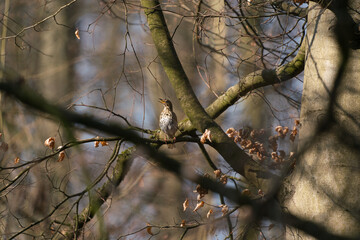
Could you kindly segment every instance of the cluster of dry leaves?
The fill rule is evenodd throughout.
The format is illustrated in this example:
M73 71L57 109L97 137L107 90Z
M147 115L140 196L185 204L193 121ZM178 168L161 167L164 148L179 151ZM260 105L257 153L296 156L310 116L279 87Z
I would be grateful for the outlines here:
M55 146L55 138L53 137L49 137L49 138L45 140L44 145L49 148L49 149L54 150ZM94 147L96 148L100 146L101 143L101 146L108 146L108 142L104 140L100 140L100 139L94 142ZM60 162L64 160L65 156L65 152L64 150L59 152L58 159L57 161ZM20 160L18 159L15 160L15 164ZM60 149L63 147L61 146L60 146L56 149ZM98 136L97 138L99 138ZM17 162L16 161L17 160Z
M201 184L197 184L196 188L193 193L197 193L196 202L196 206L193 208L192 212L196 212L200 209L204 207L206 203L203 199L208 193L209 192L207 188L202 186ZM213 208L220 210L217 212L221 212L221 216L225 216L229 211L229 207L225 204L221 204L217 206L211 205L212 204L208 204L207 205L212 207L207 211L206 216L209 219L212 214L216 212L217 211ZM215 178L221 183L225 185L228 181L228 177L227 175L222 173L220 169L218 169L214 171ZM189 200L187 197L183 203L183 211L185 211L190 208L189 205ZM251 194L249 190L245 188L242 192L243 195L250 196ZM180 227L186 227L186 220L182 220L180 224ZM210 175L206 173L204 176L210 178ZM259 190L262 194L263 194L261 190Z
M53 151L54 151L55 147L55 138L53 137L49 137L49 138L45 140L44 144L45 146ZM108 146L108 142L104 140L99 140L94 142L94 147L96 148L100 146ZM64 160L65 156L65 151L63 150L59 152L57 161L60 162L61 162ZM14 160L14 164L18 164L20 162L20 158L18 157L17 156ZM62 148L62 146L60 146L57 148L58 150ZM0 134L0 140L1 138L1 132ZM99 138L98 136L97 138ZM1 148L1 144L0 146Z
M100 143L102 147L103 146L108 146L108 142L104 140L99 140L94 142L94 146L95 148L99 147ZM97 138L99 138L98 136Z
M49 149L54 150L55 146L55 138L53 137L49 137L49 138L45 140L44 145L49 148ZM61 162L64 160L65 156L65 151L63 150L64 151L60 151L58 155L58 160L56 161ZM63 146L60 146L56 149L61 149L62 147Z
M278 150L278 139L284 139L289 133L289 141L294 142L296 137L298 133L298 128L300 124L299 120L296 120L294 125L291 131L290 131L289 127L283 126L276 126L275 129L276 135L273 135L268 138L268 146L265 146L264 143L257 140L260 136L264 135L265 131L262 129L258 130L244 129L236 130L232 128L227 129L226 134L231 138L250 154L252 155L256 155L258 160L262 162L266 159L272 159L274 164L278 164L283 163L286 159L286 154L284 150ZM290 152L288 155L288 159L291 160L294 158L294 152ZM272 151L269 155L267 148Z

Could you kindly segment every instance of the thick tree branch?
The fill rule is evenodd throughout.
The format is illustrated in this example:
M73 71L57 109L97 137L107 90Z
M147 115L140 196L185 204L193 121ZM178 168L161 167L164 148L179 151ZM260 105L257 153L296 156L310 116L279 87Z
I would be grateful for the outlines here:
M294 59L290 62L286 64L275 69L259 70L249 74L243 78L236 84L231 87L223 94L218 98L210 105L206 109L206 111L211 118L215 119L220 115L228 108L234 104L242 97L246 95L253 90L262 87L274 84L283 82L291 79L296 76L302 72L304 68L305 56L305 43L303 42L297 54ZM181 132L189 132L195 130L194 125L193 127L189 119L184 119L179 125Z
M51 104L31 90L27 88L22 84L16 83L16 79L12 78L11 83L5 82L0 82L0 89L20 100L25 104L42 112L50 114L62 121L74 124L76 123L114 135L122 137L137 144L141 151L142 155L149 159L153 158L165 169L179 176L183 176L184 178L200 184L212 191L221 194L240 206L245 205L251 206L257 218L265 216L276 221L282 222L286 220L289 225L296 227L311 235L315 236L321 235L329 237L323 239L347 239L327 233L326 231L316 224L311 222L306 222L293 216L290 214L286 214L279 218L279 214L275 211L273 205L277 203L272 198L265 202L256 200L251 200L247 197L240 194L237 190L224 186L224 185L206 177L202 177L195 173L193 175L189 174L185 175L181 170L181 164L173 159L162 153L155 150L143 141L143 138L137 136L133 131L129 131L122 128L117 124L113 123L105 123L92 117L79 114L66 110L58 106ZM108 193L109 189L120 182L125 173L123 168L126 160L128 159L130 152L126 152L119 156L117 164L122 166L116 166L113 175L112 181L104 184L99 190L105 197ZM95 209L96 204L103 204L104 202L99 195L94 195L92 202L93 209L85 209L83 213L93 215L95 210L99 209L98 205ZM29 228L37 223L30 224ZM132 149L126 151L134 151Z
M252 90L260 87L269 85L290 79L302 72L304 64L304 47L301 48L296 58L286 65L273 70L261 70L250 74L237 84L229 89L211 105L205 111L196 97L181 64L171 40L159 2L155 0L142 0L142 6L144 7L151 33L162 64L167 75L175 91L184 112L189 117L189 121L185 121L180 124L180 130L188 132L194 130L198 130L203 133L206 128L210 130L212 134L213 146L224 158L235 171L243 175L249 179L256 181L251 173L257 172L267 173L264 169L255 162L243 151L227 137L221 129L212 119L218 116L241 97L245 95Z
M272 174L266 169L256 162L234 143L223 131L206 112L198 100L194 92L178 57L170 36L159 1L155 0L142 0L141 3L145 10L151 34L159 56L160 61L179 100L182 108L185 113L189 118L192 124L198 131L203 132L207 129L211 131L212 145L231 167L237 172L244 176L253 184L258 188L267 188L263 184L262 179L269 178Z

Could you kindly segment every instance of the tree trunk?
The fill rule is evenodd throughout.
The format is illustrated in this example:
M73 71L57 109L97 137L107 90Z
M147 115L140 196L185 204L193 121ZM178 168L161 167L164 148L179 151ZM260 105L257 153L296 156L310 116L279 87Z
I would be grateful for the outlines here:
M307 35L306 39L307 45L304 85L301 110L300 149L300 156L295 168L294 173L290 176L284 189L287 194L283 199L286 207L289 212L305 220L312 221L326 228L329 232L343 236L355 237L360 235L360 163L359 159L360 119L360 69L360 49L350 49L350 55L339 85L334 84L338 73L340 64L344 63L334 30L337 20L333 12L314 3L310 3L309 9ZM287 239L314 239L294 229L287 229ZM360 4L353 0L348 3L355 9L359 9ZM360 18L358 13L355 17L354 11L348 11L355 22ZM336 97L334 108L329 108L332 97ZM337 86L336 95L332 94L335 86Z

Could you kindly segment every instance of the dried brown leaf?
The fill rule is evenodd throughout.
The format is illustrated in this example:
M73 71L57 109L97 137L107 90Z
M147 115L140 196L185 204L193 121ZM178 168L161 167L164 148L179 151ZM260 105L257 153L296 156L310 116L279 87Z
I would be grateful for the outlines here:
M284 135L284 136L288 133L289 129L288 127L284 127L282 131L282 135Z
M254 138L256 134L256 131L254 130L253 129L250 133L250 137Z
M229 210L227 205L224 204L219 206L222 208L221 213L222 211L222 216L223 216L228 213Z
M210 208L207 214L207 218L209 218L212 213L213 215L213 210L211 209Z
M276 126L275 129L275 131L279 133L283 130L282 126Z
M225 185L227 184L228 179L226 175L222 175L220 178L220 182Z
M218 169L214 171L215 176L218 180L221 176L221 170Z
M210 142L212 142L211 137L211 131L207 129L205 129L205 131L201 137L200 140L200 141L203 145L206 141L207 140Z
M180 226L181 227L185 227L186 225L186 221L184 220L182 220Z
M207 193L208 195L208 189L203 187L199 184L198 184L196 188L196 192L200 195L199 198L199 199L203 198Z
M238 134L234 128L230 128L226 130L226 135L227 133L228 137L233 138L237 135L238 135Z
M293 143L298 132L297 128L298 127L294 126L292 132L291 130L290 139Z
M148 234L153 235L154 235L152 232L152 228L149 223L148 225L147 223L147 229L146 229Z
M203 207L204 205L204 201L200 201L200 203L199 201L193 211L194 212Z
M75 34L76 38L80 40L79 31L80 30L76 29Z
M64 160L65 156L65 151L61 151L58 156L58 160L56 161L61 162Z
M53 150L55 146L55 138L51 137L49 137L49 138L45 140L44 145L49 148Z
M186 199L183 203L183 211L187 211L185 210L187 209L189 205L189 201L187 197Z

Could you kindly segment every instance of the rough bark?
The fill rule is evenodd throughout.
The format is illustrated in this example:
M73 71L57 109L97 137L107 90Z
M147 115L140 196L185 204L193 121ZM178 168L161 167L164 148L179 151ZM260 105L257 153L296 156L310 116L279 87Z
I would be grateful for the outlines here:
M360 103L359 99L360 87L360 72L358 67L360 63L360 49L351 49L346 37L340 35L343 28L349 27L340 16L338 7L335 11L323 8L316 4L311 3L309 8L308 25L306 41L307 45L303 97L302 96L300 141L301 157L293 174L289 178L285 188L285 206L289 212L305 220L312 221L322 226L332 233L348 237L360 237L360 173L359 150L360 128ZM287 239L314 239L295 229L287 229ZM355 1L348 2L355 9L359 9L360 4ZM359 19L359 14L355 15L355 11L348 11L354 19ZM351 27L346 30L352 31Z

